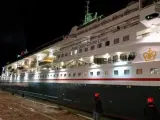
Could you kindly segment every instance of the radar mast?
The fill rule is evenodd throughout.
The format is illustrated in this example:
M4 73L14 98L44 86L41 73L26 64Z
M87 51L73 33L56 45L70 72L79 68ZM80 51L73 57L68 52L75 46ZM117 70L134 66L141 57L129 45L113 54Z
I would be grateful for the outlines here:
M87 4L85 14L86 12L85 17L85 19L83 23L83 25L85 25L97 19L97 18L101 18L102 16L97 17L99 16L97 16L97 12L95 12L94 16L93 13L90 13L89 10L90 1L88 0L86 2Z

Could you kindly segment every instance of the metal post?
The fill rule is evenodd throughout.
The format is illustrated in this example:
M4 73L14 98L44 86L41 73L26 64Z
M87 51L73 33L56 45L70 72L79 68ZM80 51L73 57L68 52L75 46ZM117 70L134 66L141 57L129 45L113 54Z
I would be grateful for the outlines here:
M38 54L36 57L36 70L38 73L38 65L39 67L38 58Z
M144 0L139 0L139 9L140 11L143 7L143 4Z
M142 6L142 0L139 0L139 10L141 10Z

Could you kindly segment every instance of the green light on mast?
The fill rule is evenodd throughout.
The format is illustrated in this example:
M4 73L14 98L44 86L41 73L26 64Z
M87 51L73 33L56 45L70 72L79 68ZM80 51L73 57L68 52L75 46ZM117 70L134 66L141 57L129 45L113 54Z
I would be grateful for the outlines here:
M97 15L97 11L94 15L93 17L93 13L90 13L89 11L89 7L90 1L87 1L87 7L86 5L87 11L86 9L85 19L83 23L83 25L87 24L98 18L99 18L103 17L101 16L98 17Z

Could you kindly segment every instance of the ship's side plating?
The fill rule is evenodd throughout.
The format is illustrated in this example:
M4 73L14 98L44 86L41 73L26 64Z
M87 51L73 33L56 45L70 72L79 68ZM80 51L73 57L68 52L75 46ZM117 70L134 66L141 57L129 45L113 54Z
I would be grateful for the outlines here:
M159 104L158 104L160 99L159 94L159 87L155 86L156 87L146 86L131 86L133 87L127 86L119 85L89 84L81 84L65 83L67 84L61 83L28 83L28 85L27 86L23 86L13 85L9 87L7 87L7 90L9 90L13 92L24 93L25 96L30 96L45 99L43 98L71 107L76 108L87 111L92 112L92 102L93 94L95 91L100 93L101 99L103 104L104 114L110 115L115 117L126 118L134 119L139 120L143 119L143 112L145 105L147 96L152 96L155 98L155 102L158 108L160 108Z
M160 110L160 104L157 103L160 99L159 95L160 77L160 67L159 63L160 57L160 53L159 40L160 36L159 31L160 30L159 21L160 21L158 16L152 20L146 20L146 16L154 13L158 13L158 6L155 4L145 8L138 10L138 3L134 3L126 8L103 19L94 22L95 17L92 24L83 28L83 26L79 28L75 27L72 29L71 34L62 41L39 52L23 59L15 62L4 67L2 76L1 77L1 87L2 87L13 92L23 93L26 95L31 95L35 97L44 98L55 101L59 103L86 110L92 112L92 100L94 92L99 92L101 97L105 114L143 120L143 111L147 97L151 96L155 98L155 102Z

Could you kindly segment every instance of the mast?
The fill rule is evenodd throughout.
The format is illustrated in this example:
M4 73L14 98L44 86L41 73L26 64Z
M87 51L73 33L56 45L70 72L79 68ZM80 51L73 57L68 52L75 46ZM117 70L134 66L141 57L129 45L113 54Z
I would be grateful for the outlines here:
M144 0L139 0L139 10L141 10L142 9Z
M88 1L90 0L86 1L87 5L86 7L87 9L86 14L90 13L89 12L89 7L90 1Z
M94 16L92 12L91 14L89 10L90 8L89 9L90 1L91 0L88 0L86 1L87 5L86 5L85 18L83 24L84 25L85 25L99 18L101 19L102 15L98 17L97 14L97 12L95 12Z
M90 1L88 0L86 2L87 4L85 14L86 12L85 17L85 19L83 24L85 24L89 23L92 19L92 13L89 13L89 7Z

